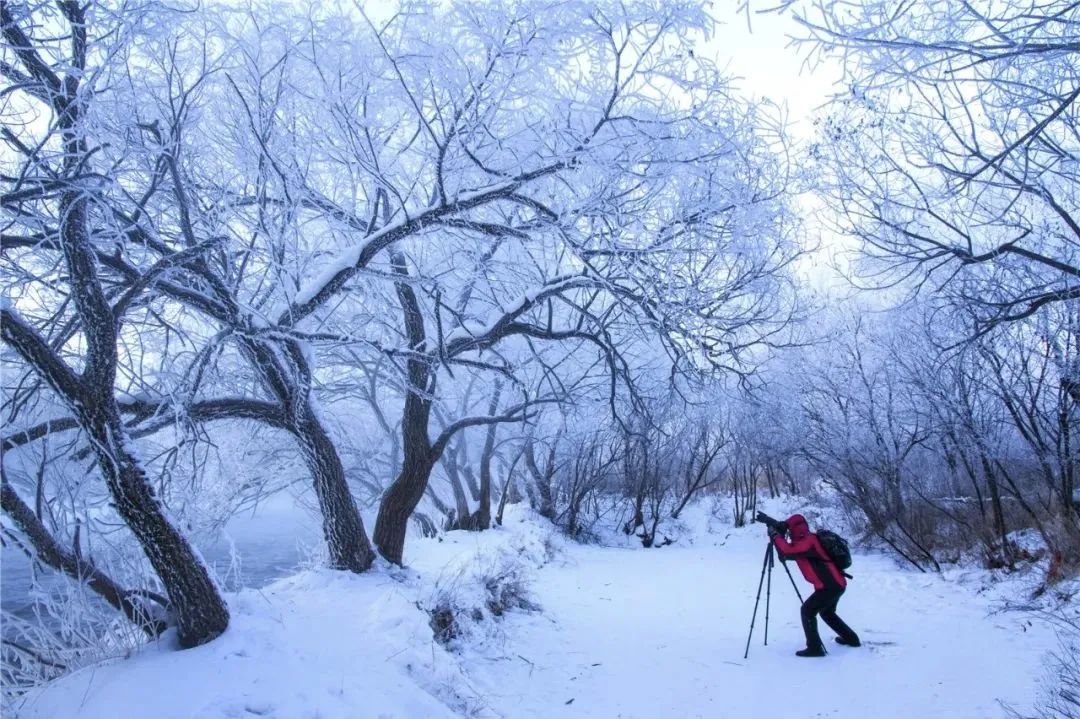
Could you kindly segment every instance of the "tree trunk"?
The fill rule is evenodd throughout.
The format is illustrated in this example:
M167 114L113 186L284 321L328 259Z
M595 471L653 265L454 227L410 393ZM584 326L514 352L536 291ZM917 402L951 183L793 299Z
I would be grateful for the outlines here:
M456 446L454 451L448 452L441 459L444 468L450 481L455 502L456 516L446 525L451 529L458 528L462 520L470 515L469 504L461 480L457 460ZM459 438L457 442L464 441Z
M491 516L492 480L491 467L495 437L498 425L492 423L487 430L485 444L481 460L480 479L480 496L474 530L481 531L490 529ZM489 413L494 414L493 410Z
M374 543L383 557L394 564L401 565L409 518L423 497L433 466L441 452L432 447L429 435L431 399L435 383L430 365L425 358L413 356L407 360L407 391L402 419L403 457L402 470L384 495L379 508L374 534ZM403 311L405 328L410 347L419 351L426 340L424 322L419 303L411 286L405 282L397 282L396 291ZM404 256L399 251L392 254L392 265L395 273L405 277L408 273Z
M513 478L513 465L508 472L503 483L498 508L495 519L497 525L502 527L505 508L512 498L514 503L520 502L520 493L516 489L516 484Z
M551 477L550 467L543 473L537 465L535 454L535 445L531 436L526 445L525 458L527 467L534 480L534 485L538 499L537 510L540 515L552 521L555 515L554 502L551 490L550 475Z
M941 443L942 452L951 476L953 477L957 492L960 491L959 463L956 455L962 453L957 441L953 438L953 444L956 448L956 454L950 450L944 439ZM980 516L985 519L986 515L985 502L977 478L971 470L965 455L963 460L966 472L971 482L975 495ZM948 434L952 439L952 432Z
M492 487L491 466L494 453L495 440L498 426L492 423L487 429L481 457L478 507L475 513L466 520L462 518L462 527L471 531L483 531L489 529L491 524L491 509ZM502 387L501 383L497 382L488 408L488 415L494 415L498 407Z
M361 573L370 568L375 556L363 526L363 522L348 486L341 460L331 439L307 402L300 407L301 416L296 418L293 429L306 464L311 474L322 517L323 534L329 551L331 568Z
M767 462L764 466L765 475L771 499L779 496L779 490L777 480L776 482L775 470L771 462Z
M1002 559L1010 568L1013 564L1012 552L1007 540L1007 528L997 478L986 455L981 453L981 460L991 500L994 527L1001 542Z
M168 520L140 464L127 450L127 434L117 411L99 407L92 410L87 407L84 427L93 441L99 465L114 499L117 511L139 541L148 559L165 587L177 620L179 644L186 648L198 646L218 637L228 626L229 612L205 565L188 542Z
M789 483L789 493L795 497L798 493L798 487L795 475L785 466L781 466L781 470L785 477Z
M402 424L404 441L404 462L401 472L384 495L380 505L374 532L374 542L382 556L392 563L401 565L409 518L423 496L436 458L428 436L428 421L431 402L411 391L406 399L406 409Z
M481 497L481 488L476 476L469 463L467 443L463 442L461 445L461 453L465 455L465 461L459 464L461 476L465 478L465 483L468 488L473 501L479 502Z
M645 521L643 512L646 490L643 479L639 484L635 492L631 518L624 524L623 529L624 533L628 535L634 534L638 526L643 526Z
M156 596L149 592L126 590L90 561L84 559L76 552L63 549L33 511L19 496L0 466L0 506L27 538L33 550L33 557L56 570L87 586L125 616L151 638L155 638L166 628L166 624L149 609L143 600L148 599L167 607L165 598Z
M734 510L734 527L741 527L745 525L745 510L740 491L741 488L739 478L739 472L737 464L733 463L732 468Z
M1075 402L1070 402L1066 396L1059 400L1058 422L1059 446L1059 459L1058 463L1061 469L1060 490L1061 514L1065 521L1075 527L1079 514L1075 502L1075 480L1074 476L1075 462L1072 449L1073 413ZM1079 391L1076 383L1063 379L1063 386L1067 392Z
M301 454L310 473L322 517L322 527L332 568L360 573L370 568L375 556L347 482L341 460L331 439L312 404L310 374L302 349L293 341L285 341L275 346L249 340L242 345L252 365L259 373L264 384L282 406L286 419L285 425L297 440Z

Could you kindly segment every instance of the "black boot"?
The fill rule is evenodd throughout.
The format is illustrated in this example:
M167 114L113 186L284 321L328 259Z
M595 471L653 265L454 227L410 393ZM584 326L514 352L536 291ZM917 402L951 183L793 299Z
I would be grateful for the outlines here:
M861 647L861 642L857 636L852 637L836 637L835 641L841 645L852 647Z
M800 657L821 657L826 656L826 653L821 645L814 647L809 647L805 649L797 651L796 655Z

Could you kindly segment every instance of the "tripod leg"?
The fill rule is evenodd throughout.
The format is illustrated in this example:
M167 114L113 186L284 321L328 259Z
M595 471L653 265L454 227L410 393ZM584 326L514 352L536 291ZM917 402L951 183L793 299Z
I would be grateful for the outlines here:
M767 646L768 640L769 617L771 593L771 577L774 564L773 546L770 541L766 562L768 569L766 583L766 604L764 634L764 645Z
M765 556L756 596L753 614L744 654L744 660L748 657L749 646L751 641L752 636L761 594L761 591L769 561L772 546L771 542Z
M804 601L799 590L795 581L788 567L786 562L782 562L783 565L795 592L800 602L800 604Z

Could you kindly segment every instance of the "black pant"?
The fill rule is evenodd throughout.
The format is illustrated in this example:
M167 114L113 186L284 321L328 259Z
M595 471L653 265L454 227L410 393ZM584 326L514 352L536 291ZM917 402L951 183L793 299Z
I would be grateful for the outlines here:
M807 647L812 649L823 647L818 630L817 621L818 613L826 624L836 632L839 637L849 642L858 642L858 635L837 616L836 611L838 602L845 590L841 587L827 587L812 593L801 606L801 618L806 637Z

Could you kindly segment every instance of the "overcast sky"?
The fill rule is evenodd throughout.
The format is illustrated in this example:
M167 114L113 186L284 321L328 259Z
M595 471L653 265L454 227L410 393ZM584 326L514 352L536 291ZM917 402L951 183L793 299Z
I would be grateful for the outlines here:
M737 85L743 96L757 98L764 97L787 108L790 137L803 142L813 140L812 115L841 88L842 70L838 62L825 60L810 66L805 62L808 48L790 46L789 37L800 33L801 27L787 14L752 14L748 28L746 13L737 11L739 0L715 0L712 10L717 22L716 34L703 46L703 52L709 52L721 67L727 67L730 73L739 78ZM815 290L835 296L844 296L852 290L837 271L839 267L845 273L850 271L850 252L855 248L851 240L832 233L817 214L825 210L819 197L804 194L798 198L799 206L806 215L807 245L820 245L820 250L804 258L798 265L799 271ZM775 3L759 2L762 7Z
M751 14L749 28L746 13L737 11L738 0L715 0L712 13L717 20L717 32L705 46L722 68L727 67L733 75L740 77L739 87L746 96L765 97L788 108L796 136L807 140L812 134L809 118L813 110L825 103L831 94L837 91L842 69L834 62L817 63L813 68L805 65L806 48L789 47L789 36L798 34L801 29L788 13ZM761 2L759 7L776 3Z

